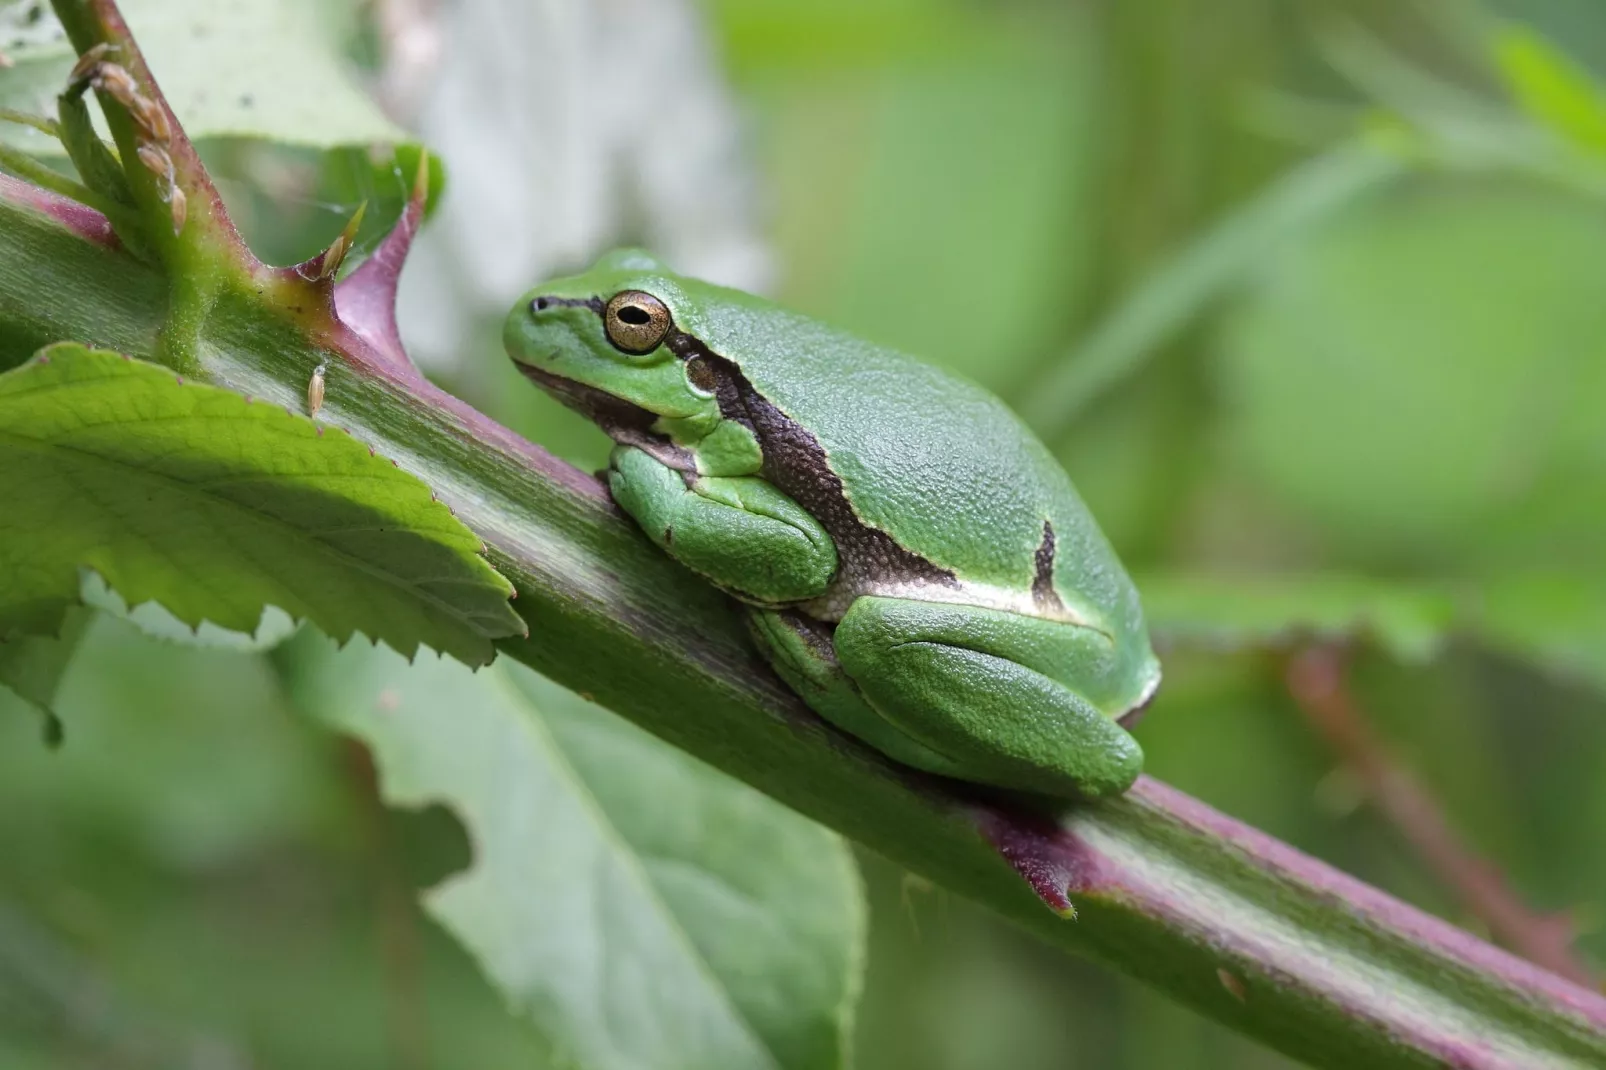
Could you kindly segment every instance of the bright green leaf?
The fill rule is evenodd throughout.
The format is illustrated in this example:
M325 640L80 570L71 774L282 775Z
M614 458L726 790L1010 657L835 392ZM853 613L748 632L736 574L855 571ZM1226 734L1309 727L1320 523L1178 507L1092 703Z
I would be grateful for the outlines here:
M1281 646L1296 642L1365 638L1376 642L1402 660L1419 661L1431 657L1443 643L1454 621L1457 606L1449 595L1423 587L1339 574L1272 575L1184 573L1152 573L1140 578L1140 589L1151 628L1160 639L1234 649L1251 646Z
M176 115L192 138L245 137L316 147L401 143L414 140L385 116L357 81L342 48L351 36L358 6L350 0L206 0L123 0L120 6ZM45 23L14 30L0 23L0 50L6 50L16 66L0 72L0 105L51 115L75 57L65 38L45 31L54 20L47 14ZM33 151L59 151L46 137L18 128L0 127L0 136Z
M422 483L344 433L220 388L180 381L164 368L73 345L59 345L0 378L0 555L0 634L54 634L66 609L80 599L80 569L93 568L132 606L155 600L190 627L207 620L233 632L255 632L267 605L277 605L295 618L309 618L343 641L359 631L411 656L421 643L476 665L492 658L491 638L520 632L522 624L506 600L512 588L479 556L480 543Z
M474 844L475 864L427 894L427 908L472 951L512 1004L548 1041L559 1064L594 1070L677 1068L820 1070L842 1066L863 951L864 908L850 853L833 834L520 667L498 666L475 674L445 661L408 666L392 655L353 647L337 656L310 633L281 648L298 702L324 722L361 737L374 751L387 801L405 807L444 803L462 819Z
M1565 140L1591 152L1606 154L1606 93L1585 70L1536 32L1525 26L1509 24L1496 33L1492 45L1494 58L1510 92L1528 115Z

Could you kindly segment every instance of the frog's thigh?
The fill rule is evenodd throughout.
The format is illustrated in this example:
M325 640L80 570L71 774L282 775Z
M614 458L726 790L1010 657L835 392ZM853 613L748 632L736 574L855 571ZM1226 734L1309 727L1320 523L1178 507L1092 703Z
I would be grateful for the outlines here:
M834 644L842 666L877 712L903 733L950 760L966 779L1055 794L1109 795L1126 790L1141 770L1142 755L1135 739L1059 679L1075 678L1078 668L1097 659L1102 638L1087 629L993 610L892 598L864 597L855 601L836 630Z
M759 478L701 478L690 488L680 474L635 447L619 447L612 456L609 483L615 500L668 554L721 587L758 602L788 602L812 597L826 590L838 561L832 539L804 509Z
M959 766L903 733L869 706L853 681L843 672L833 649L830 628L793 611L752 608L749 612L749 625L759 649L784 681L821 717L897 761L932 772L953 776L962 776Z

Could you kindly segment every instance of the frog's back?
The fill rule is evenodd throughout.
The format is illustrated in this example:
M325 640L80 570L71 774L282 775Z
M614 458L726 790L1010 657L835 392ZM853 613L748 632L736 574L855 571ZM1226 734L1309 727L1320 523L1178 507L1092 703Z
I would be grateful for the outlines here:
M972 383L902 353L874 345L747 295L721 290L719 299L702 302L696 324L684 324L714 353L734 362L755 390L819 440L855 514L868 526L890 534L903 548L972 582L1015 594L1023 605L1044 604L1050 586L1072 617L1090 613L1129 635L1142 629L1141 614L1129 580L1057 460L999 399Z

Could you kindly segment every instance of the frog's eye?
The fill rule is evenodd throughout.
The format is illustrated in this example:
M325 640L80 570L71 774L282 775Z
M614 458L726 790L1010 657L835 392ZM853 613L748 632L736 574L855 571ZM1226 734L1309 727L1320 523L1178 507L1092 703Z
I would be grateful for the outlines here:
M605 330L609 341L617 348L629 354L640 355L654 350L662 341L672 326L670 310L660 299L641 291L627 290L614 295L608 302L604 311Z

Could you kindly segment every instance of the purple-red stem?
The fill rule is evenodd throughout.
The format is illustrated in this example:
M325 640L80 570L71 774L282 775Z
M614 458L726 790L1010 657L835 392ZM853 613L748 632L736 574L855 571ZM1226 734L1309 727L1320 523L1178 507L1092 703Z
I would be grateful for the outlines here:
M1594 986L1595 979L1573 952L1574 926L1567 916L1544 917L1529 909L1511 889L1497 868L1467 847L1437 802L1413 772L1390 755L1348 685L1345 654L1338 647L1323 645L1308 648L1291 658L1286 672L1290 690L1309 722L1359 780L1375 806L1429 866L1441 882L1460 898L1467 910L1487 925L1495 939L1530 961L1583 985Z

